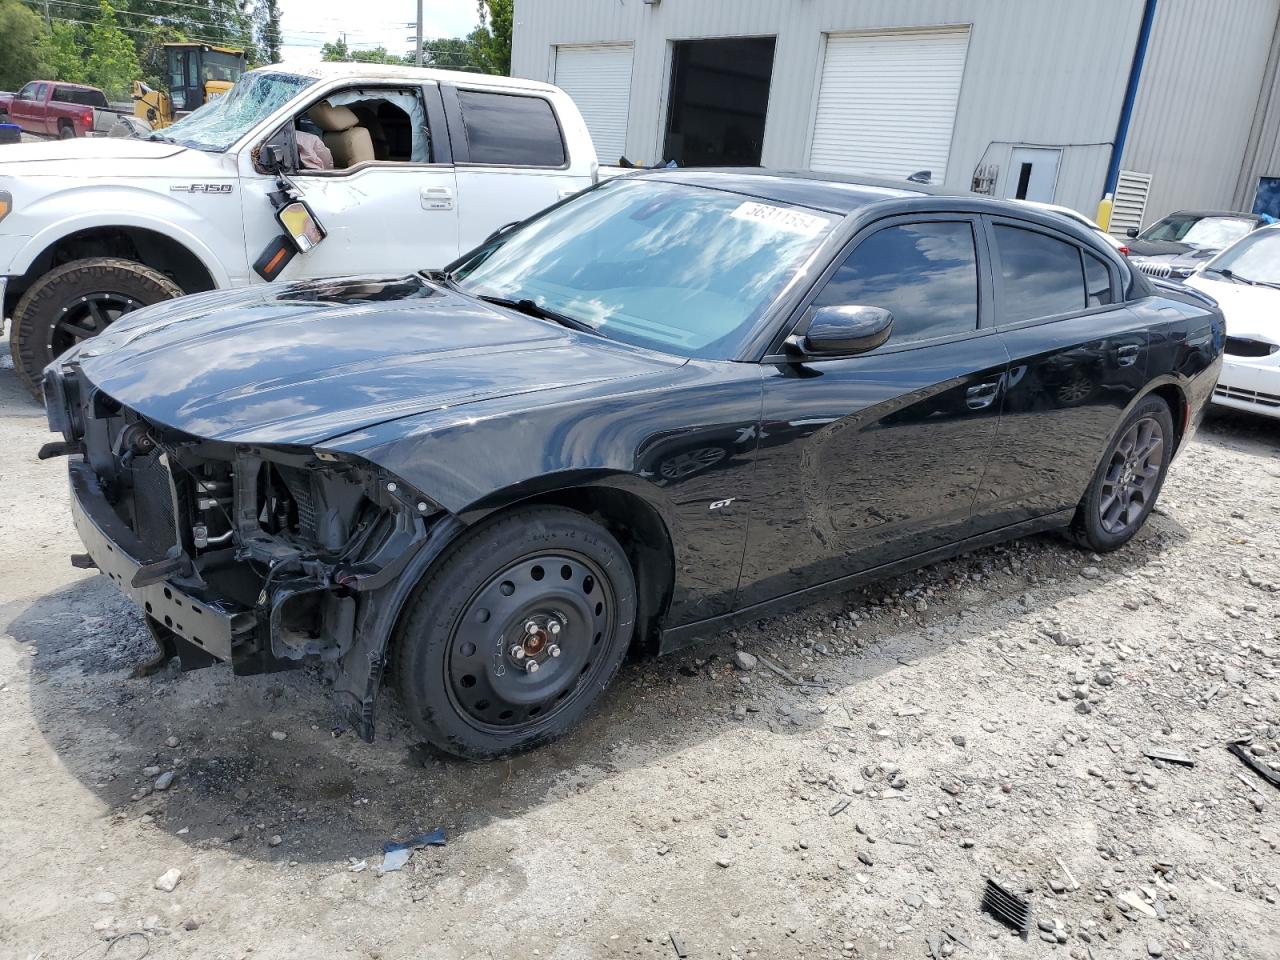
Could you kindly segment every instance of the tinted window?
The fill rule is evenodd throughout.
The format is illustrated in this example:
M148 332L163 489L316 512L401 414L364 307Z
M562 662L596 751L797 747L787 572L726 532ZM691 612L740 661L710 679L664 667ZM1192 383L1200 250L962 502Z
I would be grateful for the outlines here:
M559 167L565 164L565 155L559 127L550 103L542 98L458 90L468 145L470 162L488 164Z
M1086 251L1084 255L1085 267L1087 303L1089 307L1107 305L1113 302L1110 273L1106 265L1101 259Z
M865 305L889 309L895 318L890 342L894 344L971 331L978 326L978 284L973 230L968 222L931 222L888 227L863 240L842 264L815 301L817 305Z
M55 87L53 98L54 101L98 107L106 107L107 103L104 94L96 90L62 87Z
M1058 240L1037 232L997 224L995 230L1000 257L1003 286L1003 316L1005 323L1081 311L1085 308L1085 289L1080 250L1073 244Z
M23 87L16 96L16 99L23 100L31 100L35 99L36 91L38 86L35 82L31 82Z

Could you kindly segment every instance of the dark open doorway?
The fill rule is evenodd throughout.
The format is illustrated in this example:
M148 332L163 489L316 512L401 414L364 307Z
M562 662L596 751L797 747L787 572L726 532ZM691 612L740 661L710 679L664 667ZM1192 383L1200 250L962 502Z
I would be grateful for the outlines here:
M673 43L672 71L663 159L676 161L682 167L713 166L756 166L760 164L775 46L774 37L684 41Z

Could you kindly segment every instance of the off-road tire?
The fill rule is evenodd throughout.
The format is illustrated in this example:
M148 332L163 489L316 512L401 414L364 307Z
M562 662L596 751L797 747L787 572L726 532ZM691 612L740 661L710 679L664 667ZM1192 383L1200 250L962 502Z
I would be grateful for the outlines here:
M41 396L41 379L43 368L55 358L52 346L53 337L64 308L93 293L107 292L128 298L139 307L182 296L183 290L161 272L136 262L119 258L102 257L77 260L53 269L36 281L19 300L13 313L10 336L12 357L19 380L39 400Z
M1094 476L1079 505L1068 531L1069 537L1080 546L1098 552L1113 551L1127 543L1142 528L1154 507L1166 476L1176 439L1172 414L1166 401L1157 396L1150 396L1139 403L1129 414L1116 432L1098 466ZM1141 503L1124 522L1122 529L1107 529L1103 517L1103 504L1109 488L1109 476L1118 455L1118 449L1134 425L1145 420L1153 421L1160 431L1162 449L1158 469L1153 476L1150 490L1142 498Z
M622 664L635 629L636 586L626 552L608 532L578 511L550 506L518 508L467 531L423 580L408 599L392 641L391 673L405 711L418 732L434 749L463 759L483 761L539 747L569 732L597 701ZM507 705L500 692L515 685L540 683L537 672L529 676L506 656L512 636L519 637L525 609L569 608L558 596L581 588L581 569L597 570L603 582L590 584L585 621L573 614L566 616L563 632L556 635L565 646L564 656L542 662L548 689L546 711L529 718L530 705L504 728L491 725L475 713L475 697L491 696L499 703L482 708L490 711ZM491 621L488 599L522 571L532 572L511 597L509 610L496 605ZM600 615L599 597L610 605L606 613L613 628L593 642L591 614ZM574 557L575 577L567 576L571 564L549 566L544 578L538 563L544 558ZM472 702L464 704L458 682L467 687Z

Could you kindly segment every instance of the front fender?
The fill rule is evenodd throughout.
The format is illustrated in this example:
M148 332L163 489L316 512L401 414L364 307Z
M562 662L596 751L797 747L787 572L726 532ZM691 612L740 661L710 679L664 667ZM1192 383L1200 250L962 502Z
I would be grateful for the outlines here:
M202 235L225 247L234 242L240 260L244 260L242 228L225 230L219 221L240 222L240 199L233 194L199 196L202 205L226 204L226 210L210 212L152 190L125 185L104 186L90 182L53 191L15 209L10 218L15 222L5 225L20 234L31 230L27 241L13 253L7 272L11 275L24 275L38 257L58 241L75 233L96 228L124 227L145 229L169 238L182 245L199 259L219 288L231 285L231 276L224 261Z

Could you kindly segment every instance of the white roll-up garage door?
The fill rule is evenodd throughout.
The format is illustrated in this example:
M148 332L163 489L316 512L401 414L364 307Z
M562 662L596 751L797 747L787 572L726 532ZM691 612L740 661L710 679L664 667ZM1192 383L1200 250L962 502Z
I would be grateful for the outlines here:
M613 45L559 46L556 51L555 84L565 90L578 106L590 133L601 164L616 164L625 149L632 70L632 45Z
M967 51L968 28L830 36L827 41L808 164L812 169L900 178L929 169L934 183L944 180Z

